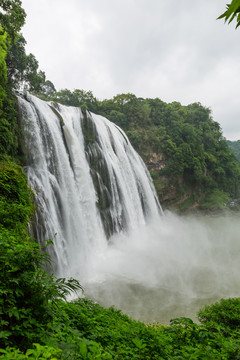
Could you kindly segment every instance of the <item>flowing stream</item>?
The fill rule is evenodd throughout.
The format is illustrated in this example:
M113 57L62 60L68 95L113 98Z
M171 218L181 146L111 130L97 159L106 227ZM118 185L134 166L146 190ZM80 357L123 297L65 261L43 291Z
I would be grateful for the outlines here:
M121 129L101 116L88 113L82 113L80 109L43 101L31 95L18 98L21 128L24 140L22 146L26 161L25 169L30 185L34 192L37 209L32 232L43 245L48 238L54 243L47 248L54 260L53 269L57 276L78 278L85 289L85 296L89 296L105 306L115 306L136 319L148 322L152 321L167 322L173 317L184 316L193 317L199 307L224 297L240 296L240 273L239 260L240 248L239 235L240 227L238 217L204 218L178 217L170 213L163 213L160 206L150 177L144 163L132 147L127 137Z

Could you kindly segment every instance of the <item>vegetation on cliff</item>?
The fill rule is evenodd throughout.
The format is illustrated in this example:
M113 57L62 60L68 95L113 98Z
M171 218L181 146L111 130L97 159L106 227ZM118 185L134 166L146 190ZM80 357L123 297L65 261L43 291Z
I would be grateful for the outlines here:
M239 162L240 162L240 140L233 141L227 140L228 145L233 151Z
M240 166L236 158L223 135L219 124L213 120L210 110L199 103L194 103L184 107L178 101L168 104L159 99L139 98L132 94L122 94L107 100L98 101L90 91L77 90L71 91L66 89L54 93L48 98L66 105L81 106L93 112L103 115L121 127L127 134L132 144L143 159L151 173L161 204L165 207L176 207L180 210L196 207L203 210L222 208L228 200L239 197L240 185Z

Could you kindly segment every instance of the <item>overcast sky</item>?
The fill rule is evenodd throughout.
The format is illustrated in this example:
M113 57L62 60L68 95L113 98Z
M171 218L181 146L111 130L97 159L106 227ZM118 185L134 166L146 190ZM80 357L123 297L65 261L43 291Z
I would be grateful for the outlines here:
M22 31L27 42L26 53L33 53L39 62L40 69L46 73L47 78L53 82L57 90L67 88L71 90L78 89L91 90L96 97L101 100L123 93L132 93L139 97L159 98L166 102L178 101L185 105L196 102L211 108L214 121L220 122L225 138L232 140L240 139L240 30L235 30L234 24L228 25L216 18L224 11L229 0L66 0L22 0L22 4L27 14L26 24Z

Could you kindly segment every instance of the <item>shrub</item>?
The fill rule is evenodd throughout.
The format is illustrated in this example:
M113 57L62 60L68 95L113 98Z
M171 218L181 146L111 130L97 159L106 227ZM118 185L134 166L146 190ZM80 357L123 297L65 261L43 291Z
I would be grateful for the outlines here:
M0 354L3 353L0 356L0 359L7 360L25 360L30 359L35 360L39 359L44 360L53 360L62 359L61 355L62 351L60 349L56 349L51 347L41 345L37 343L35 344L34 345L35 349L28 349L25 354L21 351L19 349L11 348L8 347L6 350L0 349Z
M216 323L224 327L226 327L232 330L240 330L240 298L230 298L228 299L222 299L218 302L212 305L206 307L202 309L198 312L198 316L199 320L203 323L212 322Z

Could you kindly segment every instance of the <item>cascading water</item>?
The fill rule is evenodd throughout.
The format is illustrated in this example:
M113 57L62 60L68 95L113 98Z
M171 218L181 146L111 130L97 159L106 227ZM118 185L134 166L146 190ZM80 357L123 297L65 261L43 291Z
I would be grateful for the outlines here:
M26 98L18 97L19 110L24 138L24 151L26 159L26 171L30 185L35 194L37 209L35 223L35 233L38 240L43 243L49 238L53 240L52 253L55 263L55 272L61 276L74 276L87 277L88 270L94 260L94 253L101 251L107 246L107 239L115 233L124 232L129 232L146 223L148 219L158 217L161 210L151 181L145 166L141 159L131 146L126 136L120 128L101 116L88 113L82 113L80 108L68 107L54 103L48 103L28 94Z
M159 216L161 212L151 180L141 159L132 148L126 136L122 130L104 118L93 114L83 114L80 109L42 101L28 94L27 98L19 97L19 109L22 131L24 136L23 149L26 161L26 171L30 185L34 192L37 206L34 231L36 239L43 243L50 237L54 242L50 249L55 263L54 270L58 276L78 278L85 289L85 294L106 306L114 305L133 317L145 321L154 321L167 322L174 317L194 315L200 306L210 303L223 297L240 296L239 280L240 276L239 258L240 248L239 236L240 224L238 216L223 216L219 218L203 217L178 217L170 213Z

